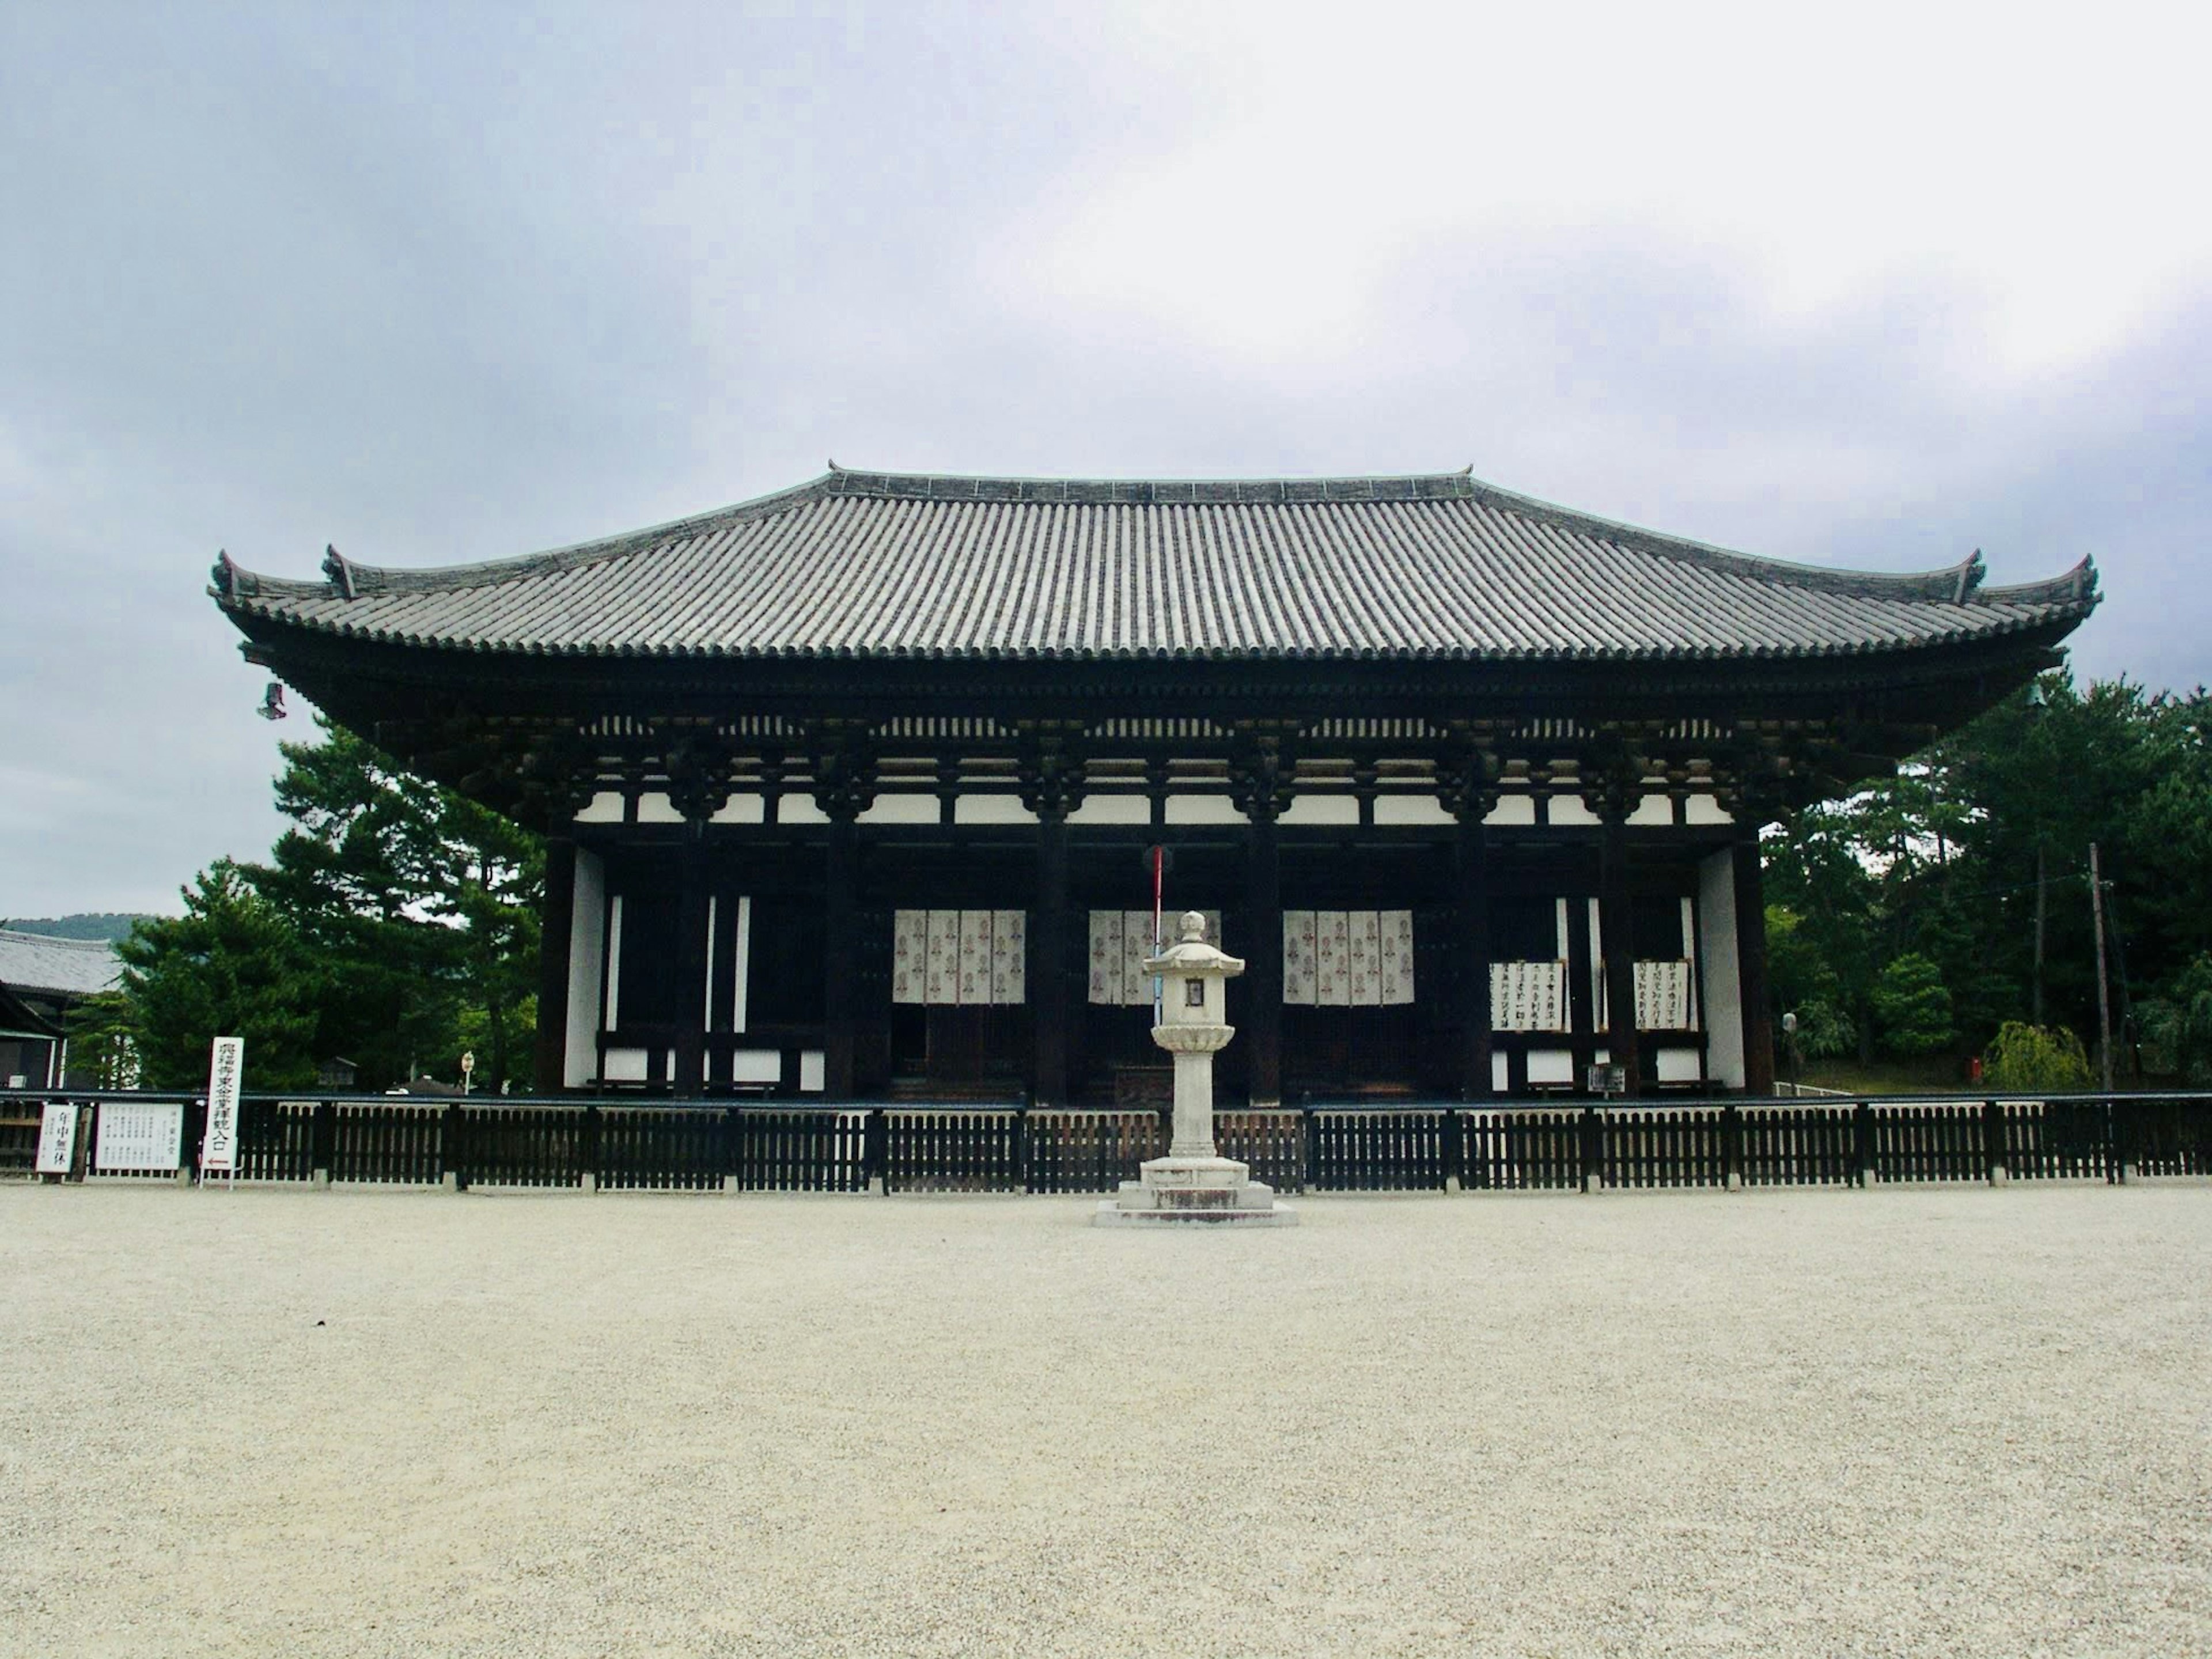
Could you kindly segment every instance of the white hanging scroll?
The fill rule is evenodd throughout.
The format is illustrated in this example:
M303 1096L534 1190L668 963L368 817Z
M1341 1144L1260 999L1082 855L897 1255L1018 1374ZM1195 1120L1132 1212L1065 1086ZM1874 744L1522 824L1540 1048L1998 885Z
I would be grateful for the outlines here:
M958 911L933 910L927 912L925 969L925 1001L934 1006L952 1006L957 1003Z
M1380 932L1378 914L1370 910L1346 913L1348 950L1348 1002L1353 1006L1380 1006Z
M1413 914L1410 910L1382 911L1378 915L1380 943L1380 1002L1387 1006L1411 1005L1414 1000L1413 979Z
M901 909L894 912L892 979L892 995L894 1003L919 1005L926 1002L926 964L927 944L927 912L921 910Z
M1412 911L1287 911L1284 913L1284 1000L1288 1005L1368 1006L1404 1005L1414 1000Z
M1509 961L1492 963L1492 1027L1493 1030L1555 1032L1567 1030L1569 1024L1566 990L1568 964L1563 961Z
M1316 998L1316 913L1311 911L1285 911L1284 915L1283 1000L1286 1005L1312 1005Z
M977 909L960 911L957 966L957 1000L961 1006L983 1006L990 1002L992 911Z
M894 911L892 988L894 1002L939 1006L975 1006L1022 1003L1025 999L1026 915L1019 910L902 910Z
M1123 912L1092 910L1089 917L1089 1001L1093 1005L1120 1006L1123 1001Z
M1026 913L1019 910L1000 910L993 913L992 951L989 1000L997 1005L1020 1005L1025 1001Z
M1679 1030L1691 1028L1691 963L1686 960L1640 960L1634 964L1636 1028L1644 1030Z
M1152 911L1091 911L1088 1001L1101 1006L1149 1006L1152 999L1152 978L1143 964L1153 953ZM1206 942L1218 946L1221 925L1220 911L1205 911ZM1172 930L1174 916L1163 918L1163 927ZM1171 936L1163 944L1173 944Z

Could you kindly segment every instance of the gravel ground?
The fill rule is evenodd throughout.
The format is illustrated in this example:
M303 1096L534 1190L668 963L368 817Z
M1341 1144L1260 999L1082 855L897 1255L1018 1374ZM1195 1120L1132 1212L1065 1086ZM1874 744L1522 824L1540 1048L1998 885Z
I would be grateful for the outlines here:
M2212 1655L2212 1191L2203 1188L1304 1200L1298 1230L1169 1237L1087 1229L1088 1200L67 1190L0 1187L0 1281L10 1313L0 1358L0 1654L834 1654Z

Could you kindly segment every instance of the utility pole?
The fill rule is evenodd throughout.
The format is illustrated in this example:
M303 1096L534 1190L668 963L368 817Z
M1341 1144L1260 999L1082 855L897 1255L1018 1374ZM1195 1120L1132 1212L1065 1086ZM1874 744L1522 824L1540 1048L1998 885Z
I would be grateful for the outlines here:
M2093 841L2089 848L2094 927L2098 980L2100 1070L2103 1089L2109 1093L2112 1088L2112 1067L2103 891L2098 845Z

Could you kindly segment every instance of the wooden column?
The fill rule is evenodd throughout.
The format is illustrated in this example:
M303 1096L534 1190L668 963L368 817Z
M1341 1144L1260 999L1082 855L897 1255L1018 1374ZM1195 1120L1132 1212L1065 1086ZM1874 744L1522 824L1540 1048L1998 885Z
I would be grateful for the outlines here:
M1038 805L1036 913L1030 932L1030 956L1027 966L1027 994L1031 1011L1032 1053L1031 1095L1036 1105L1064 1105L1068 1097L1071 1007L1067 969L1069 939L1067 804L1049 799Z
M1763 880L1757 824L1742 825L1732 850L1739 990L1743 1040L1746 1093L1755 1096L1771 1096L1774 1091L1774 1059L1767 979Z
M708 959L708 874L703 822L693 819L684 825L685 840L678 857L679 897L677 908L675 1042L673 1088L679 1097L696 1097L703 1091L706 1018L705 995Z
M1282 925L1278 810L1272 799L1255 800L1250 806L1246 901L1251 931L1244 981L1246 1013L1240 1040L1244 1042L1249 1103L1255 1107L1279 1105L1281 1098L1282 988Z
M1636 1022L1634 975L1635 956L1628 872L1625 814L1615 809L1604 812L1601 854L1600 926L1607 1017L1606 1037L1613 1064L1624 1067L1625 1095L1632 1097L1642 1093L1640 1055Z
M1459 1051L1459 1095L1463 1101L1486 1100L1494 1093L1491 1025L1489 912L1486 831L1481 817L1470 813L1459 822L1455 851L1455 904L1457 938Z
M856 1084L857 1003L857 884L858 836L854 809L848 802L824 803L830 819L826 850L824 941L825 1091L829 1099L842 1102L854 1099Z
M574 923L576 848L572 837L552 835L545 841L545 865L533 1066L535 1091L544 1095L557 1092L565 1086L568 1006Z

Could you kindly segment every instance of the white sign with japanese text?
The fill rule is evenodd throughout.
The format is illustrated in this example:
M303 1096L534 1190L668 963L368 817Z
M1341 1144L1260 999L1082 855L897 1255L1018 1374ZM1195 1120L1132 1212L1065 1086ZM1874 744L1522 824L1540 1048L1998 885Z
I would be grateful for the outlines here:
M174 1170L180 1166L183 1105L178 1103L130 1103L108 1101L99 1103L95 1151L95 1165L100 1171Z
M236 1173L239 1133L239 1099L242 1073L243 1038L227 1036L212 1040L206 1123L200 1155L202 1172Z
M79 1108L73 1103L49 1102L44 1105L36 1167L37 1174L70 1175L74 1159Z

